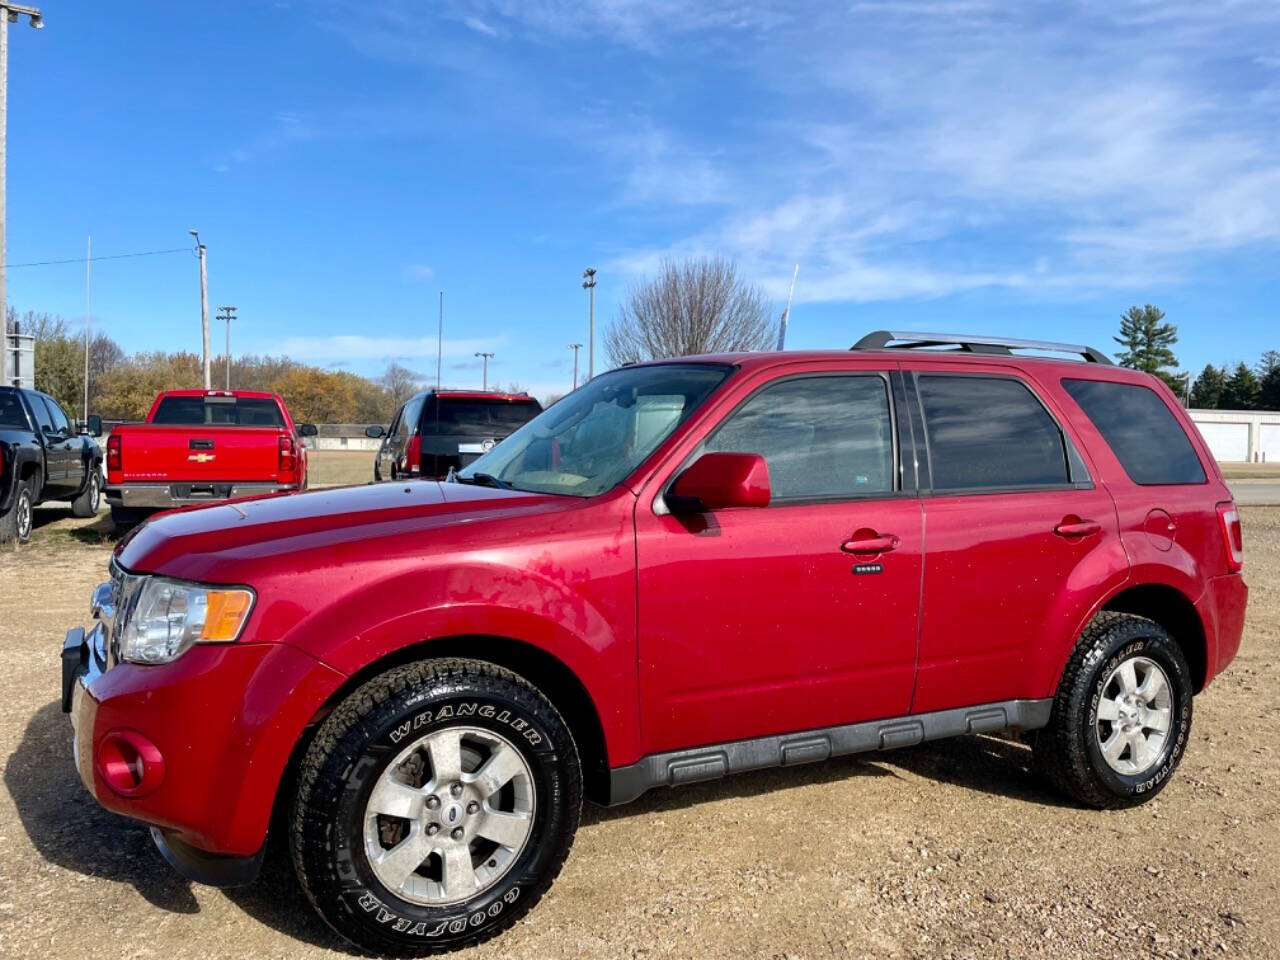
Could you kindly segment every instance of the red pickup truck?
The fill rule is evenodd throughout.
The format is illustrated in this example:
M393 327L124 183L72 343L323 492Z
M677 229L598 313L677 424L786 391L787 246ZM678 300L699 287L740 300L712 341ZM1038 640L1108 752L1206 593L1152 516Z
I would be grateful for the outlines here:
M152 512L208 502L305 489L307 485L307 451L300 438L316 434L311 424L295 425L280 395L251 391L175 390L159 393L144 423L117 426L108 436L106 457L107 479L105 495L117 528L133 527Z
M632 365L595 377L445 481L408 480L179 511L146 524L116 546L109 580L94 592L92 629L74 628L63 639L62 707L71 714L80 779L105 808L149 823L161 852L183 875L216 884L246 883L258 873L270 825L288 846L305 895L333 928L368 952L414 955L473 944L512 925L545 893L569 853L584 799L622 804L651 789L1004 728L1029 732L1036 766L1067 797L1088 808L1129 808L1160 794L1188 749L1202 768L1214 747L1192 733L1193 701L1232 660L1241 641L1247 599L1240 517L1208 448L1172 392L1156 377L1115 366L1091 347L880 331L845 351L729 354ZM1176 819L1144 820L1155 862Z

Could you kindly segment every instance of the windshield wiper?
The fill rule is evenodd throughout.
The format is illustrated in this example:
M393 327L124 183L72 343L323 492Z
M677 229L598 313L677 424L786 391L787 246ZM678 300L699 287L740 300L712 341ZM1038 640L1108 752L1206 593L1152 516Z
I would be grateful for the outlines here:
M454 475L457 482L491 486L501 489L510 490L514 489L510 483L491 474L482 472L477 472L468 476Z

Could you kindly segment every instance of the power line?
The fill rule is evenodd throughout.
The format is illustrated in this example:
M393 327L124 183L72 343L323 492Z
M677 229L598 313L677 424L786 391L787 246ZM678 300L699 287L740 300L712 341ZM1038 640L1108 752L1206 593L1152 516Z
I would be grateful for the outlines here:
M110 255L87 258L90 262L154 256L190 252L189 247L162 250ZM33 262L0 265L0 270L5 270L13 268L51 265L82 264L86 262L86 257L79 257L69 259Z

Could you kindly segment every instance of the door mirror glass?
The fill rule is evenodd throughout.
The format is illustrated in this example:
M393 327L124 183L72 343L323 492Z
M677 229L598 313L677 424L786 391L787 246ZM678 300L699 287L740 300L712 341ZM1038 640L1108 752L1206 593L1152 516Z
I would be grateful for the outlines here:
M315 437L318 433L318 429L316 425L308 423L298 424L298 432L301 437Z
M667 499L669 505L674 512L695 512L712 511L736 507L768 507L770 500L770 483L768 467L764 458L757 453L711 452L703 455L682 473L673 485Z
M386 430L380 425L374 425L366 428L365 433L366 436L372 439L379 439L385 436Z
M102 427L102 419L100 415L93 414L88 417L86 423L87 432L94 437L101 437L103 432Z

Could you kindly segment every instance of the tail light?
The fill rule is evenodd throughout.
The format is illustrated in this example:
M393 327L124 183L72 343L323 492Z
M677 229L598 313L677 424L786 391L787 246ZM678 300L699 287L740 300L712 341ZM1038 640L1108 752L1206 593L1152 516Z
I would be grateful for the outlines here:
M107 467L108 471L122 471L121 440L120 434L113 434L108 438L107 445Z
M286 434L279 437L279 461L278 468L281 473L293 473L296 468L296 452L295 443L292 437Z
M1216 504L1226 552L1228 570L1232 573L1240 572L1243 566L1243 546L1242 529L1238 512L1236 505L1231 501Z
M421 441L419 436L416 434L411 437L407 446L401 466L401 470L411 475L419 475L421 468Z

